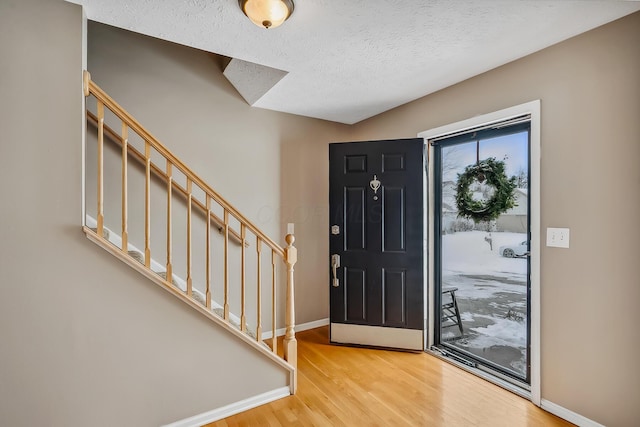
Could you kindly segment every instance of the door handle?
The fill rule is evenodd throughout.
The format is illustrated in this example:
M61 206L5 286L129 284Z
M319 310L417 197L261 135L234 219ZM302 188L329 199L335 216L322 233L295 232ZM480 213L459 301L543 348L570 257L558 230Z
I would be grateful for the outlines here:
M331 256L331 260L332 274L333 275L332 282L332 286L335 287L339 287L339 280L337 276L337 270L340 266L340 255L336 254L332 254Z

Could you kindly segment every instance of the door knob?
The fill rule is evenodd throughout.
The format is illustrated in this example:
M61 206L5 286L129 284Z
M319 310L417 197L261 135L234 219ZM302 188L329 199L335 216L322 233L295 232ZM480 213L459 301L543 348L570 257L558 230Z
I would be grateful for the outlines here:
M340 266L340 255L336 254L332 254L331 256L331 260L332 274L333 275L332 282L332 286L335 287L339 287L339 280L337 276L337 270Z

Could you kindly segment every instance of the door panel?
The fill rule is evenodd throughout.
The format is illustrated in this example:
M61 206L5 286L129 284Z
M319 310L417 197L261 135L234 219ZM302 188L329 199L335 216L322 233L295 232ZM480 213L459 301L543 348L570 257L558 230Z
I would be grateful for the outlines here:
M366 210L365 191L364 187L345 187L344 207L347 207L344 218L345 250L365 250L366 246L366 231L365 229L366 225L365 214Z
M405 227L404 208L405 204L404 187L385 187L383 191L383 209L382 213L383 217L382 242L382 252L404 252L405 248Z
M360 322L366 322L366 300L367 294L365 270L358 268L345 268L345 285L344 283L345 294L344 298L346 311L345 318L347 321Z
M406 270L383 269L383 283L382 281L384 303L383 308L384 312L384 316L383 320L384 326L397 326L402 327L406 326L406 303L407 298L406 291Z
M402 153L397 153L393 154L383 154L382 159L382 172L388 172L405 171L405 155Z
M367 161L366 163L367 157L364 155L349 155L345 157L345 172L348 173L367 172Z
M330 219L333 232L330 236L330 252L340 257L340 267L336 267L337 287L330 282L331 329L333 342L391 346L402 348L421 349L424 323L423 290L423 143L422 139L401 140L330 144ZM377 329L369 334L367 327ZM381 335L379 328L386 328ZM397 332L401 329L414 331Z

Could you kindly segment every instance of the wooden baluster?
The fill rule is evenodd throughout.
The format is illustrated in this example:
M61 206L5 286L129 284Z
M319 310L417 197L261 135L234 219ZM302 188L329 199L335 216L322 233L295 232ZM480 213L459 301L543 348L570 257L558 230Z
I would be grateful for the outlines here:
M276 250L272 250L272 332L272 349L273 353L277 354L277 328L276 305L277 293L276 282L277 284L276 275L276 261L277 255L275 251Z
M150 220L151 176L151 147L150 142L145 140L145 266L149 269L151 264L150 243Z
M167 251L166 256L166 280L173 285L172 270L172 190L173 186L172 165L168 159L166 161L167 187L167 240L166 247Z
M128 127L126 123L122 121L122 189L122 203L121 201L122 209L122 246L121 248L123 252L128 253L128 175L127 167L128 159Z
M224 312L224 319L228 321L229 319L229 302L228 304L229 296L229 257L228 253L229 237L229 213L225 208L224 213L224 304L223 308Z
M256 237L257 263L257 304L256 337L256 341L262 341L262 327L261 323L262 315L262 311L261 290L262 292L261 279L262 274L261 271L262 267L261 256L261 251L262 243L260 238Z
M210 194L206 194L206 308L211 309L211 253L211 226L210 222L211 214L211 199L209 195Z
M246 283L245 266L245 261L246 257L245 250L246 229L244 223L241 223L241 320L240 324L242 333L246 331L245 298Z
M287 247L285 249L285 262L287 266L287 283L286 306L286 330L284 340L284 356L285 360L295 367L297 366L297 341L295 337L295 315L294 292L294 266L297 261L297 250L293 245L295 238L292 232L286 236ZM292 392L295 392L297 385L294 380L292 387Z
M98 136L97 159L98 164L97 169L97 229L96 229L98 236L103 237L104 235L104 187L103 155L104 151L104 103L98 100L97 103L98 125Z
M187 178L187 252L187 267L187 295L191 297L192 295L192 180L189 178Z

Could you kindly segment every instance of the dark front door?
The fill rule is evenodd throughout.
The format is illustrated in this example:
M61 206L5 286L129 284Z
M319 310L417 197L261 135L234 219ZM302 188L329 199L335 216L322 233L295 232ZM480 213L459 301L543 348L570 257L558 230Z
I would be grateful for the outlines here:
M398 140L343 143L331 144L329 149L330 165L330 296L331 342L423 350L424 306L424 286L423 247L424 243L423 186L423 138Z

